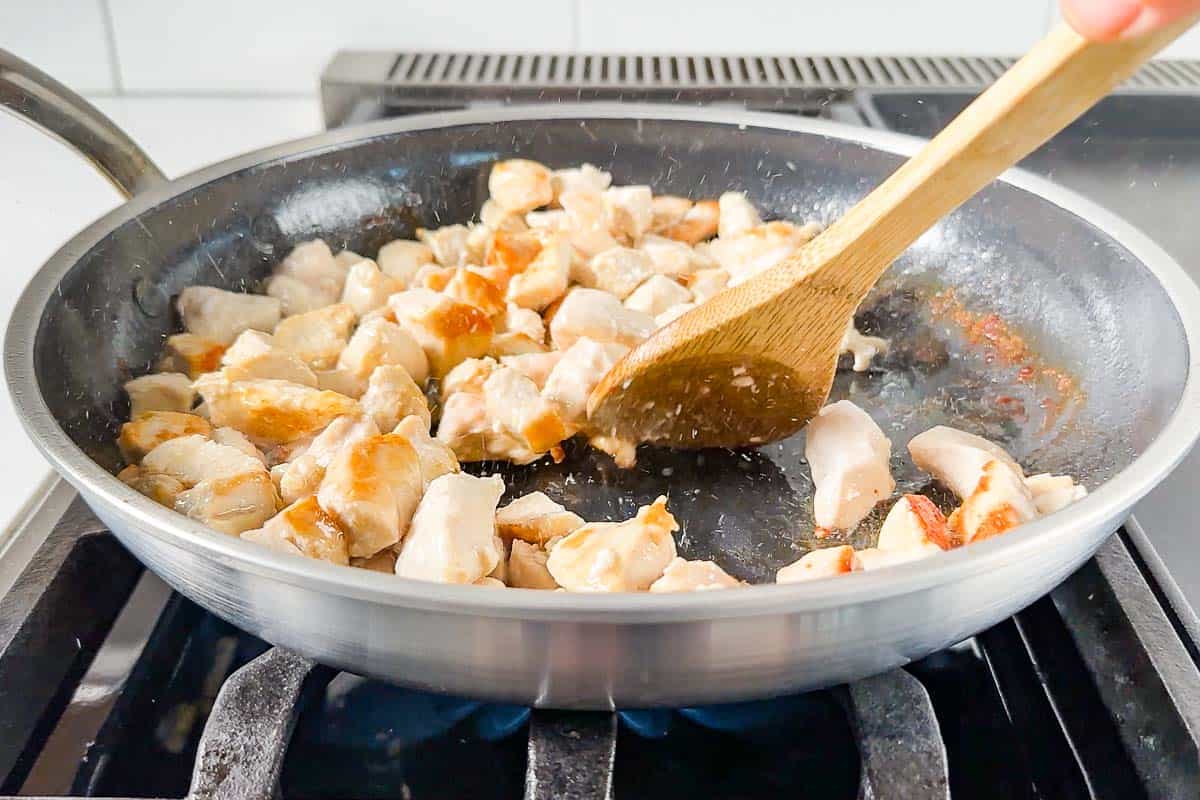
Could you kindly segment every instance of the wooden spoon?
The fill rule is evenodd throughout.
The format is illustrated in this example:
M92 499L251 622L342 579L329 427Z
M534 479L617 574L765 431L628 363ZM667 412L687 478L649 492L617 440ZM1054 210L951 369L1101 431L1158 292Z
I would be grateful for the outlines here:
M654 334L620 361L591 393L588 405L589 420L598 432L624 439L691 448L756 445L783 438L799 430L825 404L833 381L842 338L861 301L894 259L934 224L1085 111L1197 20L1196 16L1137 39L1091 43L1066 25L1059 25L915 155L823 233L783 263L721 293Z

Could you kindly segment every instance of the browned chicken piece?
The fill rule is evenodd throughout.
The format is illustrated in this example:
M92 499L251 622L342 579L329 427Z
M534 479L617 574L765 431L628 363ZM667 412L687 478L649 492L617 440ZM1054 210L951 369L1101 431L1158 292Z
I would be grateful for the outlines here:
M593 435L588 440L588 445L611 456L618 467L624 469L629 469L636 465L636 442L611 435Z
M584 258L589 258L603 251L622 244L610 232L608 220L606 214L603 193L585 190L565 191L558 199L565 212L549 229L566 237L572 247Z
M362 558L350 558L350 566L386 574L391 576L395 575L395 562L398 555L394 549L389 548L381 551L373 556Z
M704 269L714 267L714 262L689 245L679 241L655 235L647 235L641 241L637 249L648 259L652 270L659 274L676 278L686 276Z
M165 474L143 472L139 466L129 465L120 471L117 476L121 481L140 493L162 505L172 507L175 499L186 488L184 484L176 478Z
M337 368L353 378L357 385L355 394L359 394L366 389L366 383L377 367L396 364L406 370L414 381L423 386L429 374L429 362L422 347L412 335L399 325L377 317L362 322L338 357Z
M542 398L535 383L515 369L501 366L486 379L483 389L488 417L533 452L544 453L570 435L556 406Z
M553 547L548 557L547 568L556 581L569 591L598 592L646 591L677 555L672 533L679 528L674 518L666 509L666 497L660 497L652 504L641 508L634 519L619 523L589 523L571 533Z
M459 471L459 463L452 449L444 443L430 436L428 419L415 415L411 415L402 419L396 426L392 433L405 437L417 452L423 485L427 488L433 480L443 475Z
M267 470L263 468L257 472L248 472L207 479L178 494L174 502L174 510L200 522L221 533L235 535L260 526L276 512L275 490Z
M392 430L401 420L410 415L420 416L427 428L431 423L431 415L427 400L421 389L401 365L385 365L376 368L369 379L367 390L360 399L360 404L364 412L373 417L380 430Z
M598 289L614 295L619 299L625 299L647 278L654 273L649 259L642 251L626 247L614 247L602 252L585 262L577 262L571 271L571 278L586 288Z
M586 523L583 519L552 500L541 492L534 492L518 498L496 512L496 526L498 534L506 541L519 540L537 545L544 545L552 539L563 537L582 527Z
M467 242L469 231L465 225L450 225L431 230L427 229L417 229L417 238L431 250L435 262L443 267L456 267L465 265L467 261Z
M540 163L524 159L511 159L495 163L490 173L488 183L490 198L500 206L511 213L523 213L550 204L555 198L550 170Z
M718 229L718 237L724 239L731 239L742 235L762 224L762 219L753 204L749 201L744 192L725 192L718 199L719 218Z
M326 370L334 367L341 352L346 346L357 317L353 309L346 304L334 304L312 311L292 316L281 321L275 330L273 340L274 346L294 353L313 369Z
M464 473L450 473L435 479L427 489L412 519L412 525L401 546L395 568L399 577L446 583L471 584L493 572L505 553L495 534L494 516L497 503L504 490L503 480L497 476L481 478Z
M430 365L431 373L439 378L465 359L480 357L487 352L494 329L490 318L478 309L427 289L411 289L389 297L389 304L396 316L397 322L422 346Z
M959 543L948 527L946 518L933 502L922 495L906 494L893 505L881 527L877 543L878 549L890 552L908 553L915 557L932 554L956 547Z
M216 375L196 382L196 389L205 402L213 425L232 427L247 435L257 445L284 444L317 433L338 416L361 412L356 400L334 392L321 390L284 381L259 379L233 382Z
M423 490L419 461L416 451L404 436L383 434L350 443L339 450L329 464L317 495L320 505L334 516L348 535L350 556L367 557L395 544L405 536Z
M642 312L655 317L673 306L692 302L692 292L674 280L663 275L656 274L647 279L625 298L624 304L626 308Z
M380 431L371 416L361 414L341 416L335 419L316 437L303 453L286 465L279 483L280 494L285 502L291 503L318 491L328 465L336 453L347 444L380 435Z
M219 427L213 429L210 437L214 442L231 447L258 460L266 468L267 460L264 454L241 432L229 427Z
M689 245L693 245L711 238L717 234L720 215L718 201L701 201L696 203L688 210L680 221L665 228L660 232L663 237L683 242Z
M507 583L509 587L544 590L552 590L560 588L547 568L548 553L542 547L515 538L511 544L511 550L508 561L508 576Z
M649 231L657 233L681 221L694 203L690 199L678 196L668 195L655 195L651 201L652 216Z
M168 475L191 487L206 480L249 473L266 473L266 469L260 461L230 446L219 444L200 434L193 434L165 440L142 458L141 468L143 473Z
M361 259L349 267L340 302L351 307L359 317L386 305L387 297L406 288L401 282L383 273L375 262L369 259Z
M567 295L555 313L549 327L551 339L557 349L566 350L578 340L586 337L598 342L614 342L630 347L636 346L648 337L656 328L654 319L647 314L624 307L616 297L606 292L583 288L574 288Z
M492 319L494 324L498 322L503 323L506 310L504 294L496 285L470 267L463 267L455 270L449 281L442 290L445 295L458 301L474 306Z
M226 345L231 344L240 332L249 329L271 332L280 319L280 303L275 298L259 295L231 292L208 286L194 286L185 288L178 297L176 305L187 332Z
M974 490L950 516L947 523L955 536L965 544L998 535L1036 518L1038 514L1033 495L1019 473L1000 460L991 460L984 465L981 476Z
M190 333L181 333L169 336L165 342L164 355L158 368L164 372L174 371L184 373L193 379L219 368L221 358L226 348L224 344Z
M209 422L198 416L188 413L165 411L155 411L145 413L122 425L117 443L122 456L127 463L136 464L148 453L164 442L177 437L195 435L208 436L213 432Z
M688 286L696 303L701 303L727 288L729 281L729 274L727 270L720 268L698 270L689 277Z
M158 411L190 412L193 406L195 398L191 379L185 374L172 372L145 375L126 382L124 388L130 401L130 418L135 419L146 412Z
M819 549L811 551L794 563L779 569L776 578L776 583L790 583L844 574L863 569L862 564L857 557L853 547L846 545Z
M565 351L546 379L542 395L557 406L564 419L571 423L582 424L586 417L587 400L592 391L603 377L630 349L624 345L611 342L600 342L584 337L577 340Z
M487 577L495 579L507 586L508 580L508 565L509 551L505 542L497 536L495 539L495 544L499 552L500 557L496 567L489 573Z
M494 233L485 256L485 265L486 273L492 282L502 290L506 290L509 282L514 275L524 272L542 251L545 237L536 232L499 230Z
M982 437L946 426L936 426L910 439L908 448L914 463L918 468L930 474L960 498L964 500L974 492L983 474L984 467L988 462L996 460L1006 465L1020 477L1024 477L1021 468L1008 452L998 445Z
M349 565L347 537L334 518L321 508L316 497L310 495L291 504L266 522L263 527L243 532L240 538L262 545L279 552L311 558L341 565Z
M298 355L291 351L274 346L274 336L258 331L244 331L222 355L223 373L228 380L267 379L283 380L311 387L318 387L318 377Z
M500 357L500 365L514 369L524 375L532 381L540 391L545 385L548 378L563 356L563 351L550 351Z
M585 162L578 167L555 170L551 175L551 183L555 202L562 193L569 191L579 191L602 192L611 185L612 178L611 174Z
M814 486L814 515L817 525L825 529L848 530L858 524L878 503L891 495L896 485L890 473L891 443L868 414L850 401L843 400L823 407L808 424L805 455L810 464Z
M433 251L429 246L421 242L405 240L394 240L380 248L376 260L381 272L399 282L402 288L409 288L415 275L422 266L434 262Z
M440 388L442 399L448 399L451 395L461 392L482 393L484 383L487 379L498 367L498 363L495 359L488 357L467 359L457 365L444 376L440 383Z
M340 263L333 255L327 244L323 240L318 239L298 244L274 270L274 275L292 278L310 287L316 293L315 298L324 298L320 305L327 305L336 301L341 293L349 265L344 260Z
M522 308L541 310L561 297L566 292L571 265L571 248L565 239L552 235L547 238L538 254L523 271L513 275L509 280L506 292L506 300Z
M650 228L653 220L652 193L649 186L641 185L611 187L602 193L606 219L610 233L619 240L628 244L636 245Z
M661 577L650 585L649 591L658 593L704 591L737 587L741 585L739 581L726 573L721 567L711 561L691 561L677 557L668 564Z

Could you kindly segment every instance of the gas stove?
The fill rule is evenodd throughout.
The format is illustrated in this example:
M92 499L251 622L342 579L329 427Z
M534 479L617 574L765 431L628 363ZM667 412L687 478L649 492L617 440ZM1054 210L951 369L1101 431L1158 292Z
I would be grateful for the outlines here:
M1200 461L1186 464L1091 561L1047 597L998 626L906 668L816 693L704 708L553 712L417 692L329 670L239 631L175 594L137 564L63 483L53 481L31 503L0 554L0 797L311 798L725 798L1191 798L1200 786L1199 568L1183 549L1191 531L1190 497L1200 480ZM321 97L329 126L416 111L525 101L626 100L734 105L929 134L1007 66L1005 59L687 57L522 54L342 53L324 74ZM1029 159L1026 165L1096 197L1145 228L1200 278L1200 232L1181 193L1200 167L1200 63L1162 61L1144 70L1119 94Z

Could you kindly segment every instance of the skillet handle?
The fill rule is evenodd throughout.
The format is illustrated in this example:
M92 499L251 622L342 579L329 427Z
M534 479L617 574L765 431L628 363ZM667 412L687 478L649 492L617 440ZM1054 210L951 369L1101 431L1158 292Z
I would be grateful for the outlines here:
M78 94L35 67L5 50L0 49L0 106L63 142L87 159L127 198L165 182L166 178L145 152L110 119Z

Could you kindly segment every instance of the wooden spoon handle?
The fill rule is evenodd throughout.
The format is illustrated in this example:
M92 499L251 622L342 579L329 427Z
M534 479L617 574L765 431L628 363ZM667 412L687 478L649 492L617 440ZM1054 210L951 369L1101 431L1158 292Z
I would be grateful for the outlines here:
M1110 42L1089 42L1065 24L1058 26L994 83L921 150L807 247L793 267L803 271L816 269L810 277L861 300L895 258L938 221L1014 164L1052 137L1136 71L1138 67L1191 26L1200 14L1140 38Z

